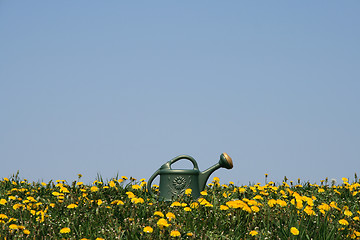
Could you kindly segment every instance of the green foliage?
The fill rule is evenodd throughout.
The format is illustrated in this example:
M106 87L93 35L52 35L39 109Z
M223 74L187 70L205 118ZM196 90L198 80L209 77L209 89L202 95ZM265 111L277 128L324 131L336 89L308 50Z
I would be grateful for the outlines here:
M360 192L360 185L356 180L351 185L344 177L342 185L328 184L327 180L321 181L321 185L307 183L294 185L288 185L285 180L281 185L270 182L265 185L255 184L248 186L236 186L232 183L220 185L218 177L207 186L200 199L193 200L190 195L185 195L173 202L160 202L147 193L145 180L137 181L133 178L117 177L105 183L99 175L92 185L84 185L79 179L69 184L62 180L46 183L29 183L26 179L21 180L16 173L10 179L4 178L0 183L0 239L145 239L273 239L360 239ZM157 192L158 187L154 185L153 190Z

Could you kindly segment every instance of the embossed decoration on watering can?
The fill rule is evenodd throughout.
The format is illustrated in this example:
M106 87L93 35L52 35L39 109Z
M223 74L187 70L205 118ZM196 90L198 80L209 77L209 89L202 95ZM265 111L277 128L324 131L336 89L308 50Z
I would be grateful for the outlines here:
M150 178L148 182L147 187L148 192L154 195L151 188L152 181L156 178L156 176L160 175L159 192L160 190L159 200L171 201L175 198L184 194L186 189L190 188L192 190L191 194L193 198L197 198L200 196L200 192L204 190L207 181L210 175L216 170L223 167L229 169L233 168L233 163L231 158L225 153L220 154L220 159L218 163L204 171L205 172L200 172L197 163L193 157L186 155L181 155L174 158L168 162L162 165ZM193 169L172 169L170 165L182 159L190 160L193 164Z

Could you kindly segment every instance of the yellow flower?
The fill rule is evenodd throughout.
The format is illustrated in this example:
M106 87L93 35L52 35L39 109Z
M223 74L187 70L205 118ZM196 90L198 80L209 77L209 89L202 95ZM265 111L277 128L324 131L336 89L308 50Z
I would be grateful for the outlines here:
M194 234L190 232L185 235L192 237Z
M324 192L326 191L322 188L319 188L318 191L320 193Z
M343 182L348 182L348 179L344 177L342 179Z
M173 230L172 232L171 230L170 236L174 237L178 237L181 236L180 232L175 230Z
M279 206L283 207L287 206L287 205L286 201L279 199L276 200L276 201Z
M349 217L353 215L351 211L347 210L345 210L344 213L344 215L349 216Z
M5 199L1 199L0 202L1 205L5 205L7 202L7 200Z
M29 235L30 233L30 231L26 229L24 229L23 232L25 235Z
M349 225L348 221L344 219L340 219L339 222L341 225L346 225L344 226Z
M125 176L120 177L125 180L129 179Z
M165 227L167 227L171 225L169 224L168 224L167 220L163 218L160 218L157 223L157 224L161 230L162 229Z
M136 184L137 185L133 185L132 188L133 189L141 189L141 187L140 186Z
M190 207L193 208L198 208L199 207L199 203L195 202L194 202L190 204Z
M94 240L104 240L104 238L99 238L99 237Z
M3 214L0 214L0 219L8 219L7 215Z
M67 228L62 228L60 231L60 233L70 233L71 229L70 231L70 228L65 227Z
M126 192L126 193L128 197L128 198L132 199L130 198L135 198L135 197L134 193L130 192Z
M171 205L171 207L180 206L181 206L181 203L176 201L177 202L173 202Z
M23 206L22 204L14 204L13 207L14 210L16 210Z
M230 208L224 205L220 205L220 210L228 210Z
M77 182L76 185L79 186L83 185L83 182Z
M271 208L272 207L278 202L274 199L270 199L269 201L268 199L268 204Z
M251 210L254 212L259 212L260 208L259 210L259 207L255 206L251 206Z
M192 193L192 189L189 188L185 190L185 193L186 195L190 195Z
M169 220L170 221L173 219L175 219L175 215L173 213L169 212L166 214L166 216Z
M257 195L252 199L259 200L263 200L263 197L259 195Z
M294 235L299 235L299 230L297 228L293 227L291 227L290 232Z
M358 221L360 220L360 218L357 216L353 218L353 220Z
M146 233L152 233L153 232L153 228L152 228L149 226L145 227L144 227L143 231Z
M99 206L104 202L100 199L97 200L97 205Z
M191 211L191 208L189 207L185 207L184 210L187 211Z
M67 206L67 208L72 209L72 208L76 208L79 206L75 204L71 204Z
M164 216L164 214L162 212L158 211L157 210L154 214L154 216L159 216L163 218Z
M238 189L239 193L243 193L247 191L246 190L245 188L240 188Z
M306 206L304 210L304 213L305 211L308 215L312 216L310 215L315 215L315 213L312 208L313 207L307 206Z
M258 234L258 232L254 230L252 231L250 231L249 235L254 236Z
M8 227L13 230L19 229L18 228L18 226L16 224L12 224Z
M93 186L90 188L91 192L97 192L99 190L98 187L94 186Z
M208 195L206 191L201 191L200 194L204 196L207 195Z
M213 180L213 182L219 182L219 178L218 177L214 177Z

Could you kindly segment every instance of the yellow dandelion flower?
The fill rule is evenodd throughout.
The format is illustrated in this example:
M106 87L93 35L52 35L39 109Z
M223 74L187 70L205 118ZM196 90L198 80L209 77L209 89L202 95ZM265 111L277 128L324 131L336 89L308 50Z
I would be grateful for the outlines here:
M185 193L186 195L190 195L192 193L192 189L189 188L185 190Z
M169 227L171 225L169 224L168 224L167 220L163 218L160 218L157 223L157 224L161 230L162 229L165 227Z
M259 200L263 200L263 197L259 195L257 195L252 199Z
M201 191L200 194L204 196L208 195L206 191Z
M271 208L272 207L277 203L277 200L274 199L270 199L269 201L268 199L268 204Z
M185 207L184 210L188 212L189 211L191 211L191 208L189 207Z
M342 179L343 182L348 182L348 179L344 177Z
M358 221L360 220L360 218L357 216L353 218L353 220Z
M254 212L259 212L260 208L259 210L259 207L255 206L251 206L251 210Z
M286 201L279 199L276 200L276 201L279 206L283 207L287 206L287 205Z
M60 231L60 233L70 233L71 232L70 228L66 227L67 228L62 228Z
M253 230L251 231L250 231L249 235L254 236L258 234L258 232L254 230Z
M79 206L75 204L71 204L67 206L67 208L72 209L72 208L76 208Z
M290 232L294 235L299 235L299 230L295 227L291 227Z
M180 232L176 230L172 230L170 234L171 237L177 237L181 236Z
M344 216L345 215L349 217L353 215L351 211L347 210L345 210L344 212Z
M343 226L349 225L348 221L344 219L340 219L338 222L340 223L338 224L345 225Z
M194 202L190 204L190 207L193 208L198 208L199 207L199 203L195 202Z
M18 226L15 224L11 224L9 227L9 229L16 230L18 229Z
M4 214L0 214L0 219L8 219L8 216Z
M100 238L98 237L94 240L104 240L104 238Z
M137 185L133 185L132 188L133 189L137 190L142 188L140 186L136 184Z
M120 177L125 180L129 179L125 176Z
M0 202L1 205L5 205L7 202L7 200L5 199L1 199Z
M96 186L93 186L90 188L91 192L96 192L100 189Z
M162 212L158 211L157 210L154 214L154 216L158 216L162 218L164 217L164 214Z
M114 181L110 181L109 184L109 186L113 188L113 187L117 186L116 185Z
M83 182L77 182L76 185L79 186L83 185Z
M152 233L153 232L153 228L152 228L149 226L145 227L144 226L143 232L148 233Z
M181 206L181 203L176 201L172 203L171 206L172 207Z
M166 214L166 216L169 220L170 221L173 219L175 219L175 215L173 213L169 212Z
M224 205L220 205L220 210L228 210L229 208L229 207Z
M246 192L246 189L241 187L238 189L239 193L243 193Z
M186 234L187 236L192 237L194 234L190 232Z
M29 235L30 233L30 231L26 229L24 229L23 232L25 235Z
M130 192L126 192L126 193L128 197L128 198L132 199L130 198L135 198L135 197L134 193Z

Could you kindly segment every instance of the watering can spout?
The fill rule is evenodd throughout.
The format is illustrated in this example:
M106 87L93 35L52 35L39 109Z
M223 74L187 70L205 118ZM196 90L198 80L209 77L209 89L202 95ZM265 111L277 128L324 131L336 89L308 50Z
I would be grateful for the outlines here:
M224 168L229 169L233 168L233 163L231 158L227 153L223 153L220 155L220 159L218 163L207 169L199 174L199 187L200 191L203 191L205 189L206 183L210 175L215 171L220 168Z

